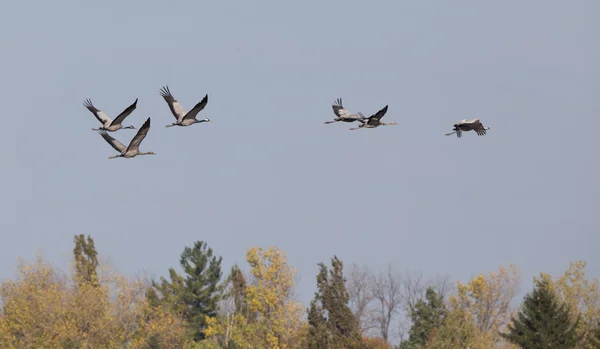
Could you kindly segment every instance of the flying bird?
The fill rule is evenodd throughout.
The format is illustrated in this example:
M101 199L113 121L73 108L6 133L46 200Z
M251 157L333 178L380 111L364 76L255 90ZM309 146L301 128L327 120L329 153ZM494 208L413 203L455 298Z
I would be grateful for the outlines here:
M449 136L455 133L459 139L462 135L462 132L466 132L474 130L480 137L486 134L486 131L490 129L489 127L484 127L478 118L474 118L476 119L468 120L464 119L453 125L453 132L447 133L444 135Z
M323 124L329 124L342 121L343 122L353 122L358 121L364 123L366 119L363 115L359 113L357 114L353 114L343 107L342 98L338 98L332 105L333 112L338 116L332 121L327 121Z
M375 128L379 126L395 125L397 124L396 122L392 122L386 123L380 121L381 119L386 113L388 109L388 105L386 105L386 106L376 113L367 118L366 117L367 121L363 123L356 128L350 128L350 130L356 130L362 128ZM360 112L359 113L360 115L364 117Z
M149 131L150 125L150 116L138 131L131 141L127 147L114 138L107 134L105 130L98 131L101 135L114 149L120 153L119 155L111 156L108 158L111 159L121 157L126 158L130 158L134 157L138 155L157 155L153 152L140 152L139 149L140 144L144 139Z
M123 111L113 120L105 113L99 109L95 107L90 99L85 99L84 105L89 111L93 113L100 123L104 125L97 129L93 128L91 130L98 131L100 130L112 132L116 131L120 129L136 129L132 125L124 127L121 124L127 116L128 116L135 110L137 105L138 99L136 98L135 102L128 107Z
M172 113L176 120L176 122L165 126L167 127L178 126L190 126L196 123L207 122L211 121L210 119L206 118L200 120L196 119L197 114L205 108L208 102L208 94L188 112L186 113L181 104L174 98L169 89L168 86L163 86L160 91L161 96L165 99Z

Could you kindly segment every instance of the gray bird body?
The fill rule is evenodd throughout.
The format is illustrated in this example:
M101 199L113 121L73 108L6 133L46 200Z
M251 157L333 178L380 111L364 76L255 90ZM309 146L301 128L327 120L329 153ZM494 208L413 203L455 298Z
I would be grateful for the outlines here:
M95 107L90 99L85 99L84 106L91 112L92 112L99 122L103 124L99 129L93 128L91 130L97 131L101 130L103 131L114 132L120 129L134 129L136 128L132 125L124 127L122 123L126 117L130 115L136 108L138 100L136 97L136 101L124 110L113 120L105 113L99 109Z
M357 121L363 123L364 123L366 119L360 112L356 114L350 112L344 108L342 102L342 98L338 98L332 105L333 112L337 117L332 121L327 121L323 124L329 124L337 122L353 122Z
M464 119L453 125L453 132L447 133L444 135L449 136L456 133L457 137L461 139L462 132L475 131L479 136L483 136L487 133L485 132L491 128L485 127L478 118L474 119L468 120Z
M153 152L139 152L139 146L140 144L146 136L149 130L150 126L150 118L148 118L130 142L129 146L125 146L120 142L106 133L106 130L100 130L98 131L103 138L117 151L121 154L118 155L110 156L109 159L112 159L120 157L127 158L131 158L140 155L157 155Z
M164 127L180 126L184 127L193 125L193 124L205 122L210 122L210 119L207 118L198 120L196 117L199 112L203 110L206 106L208 102L208 94L188 112L186 113L184 109L180 103L176 100L169 90L168 86L163 86L160 91L161 96L164 98L168 105L171 112L177 121Z
M376 113L372 115L368 118L366 118L366 122L363 123L356 128L350 128L350 130L355 130L363 128L375 128L381 126L394 125L398 124L395 122L391 122L387 123L381 122L381 118L386 114L388 109L388 105L384 107Z

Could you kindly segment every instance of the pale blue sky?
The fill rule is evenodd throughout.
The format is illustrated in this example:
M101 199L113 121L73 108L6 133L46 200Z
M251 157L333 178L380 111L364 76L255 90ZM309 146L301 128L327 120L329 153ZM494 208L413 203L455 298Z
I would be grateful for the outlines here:
M312 299L318 262L327 262L336 253L344 262L383 267L389 262L400 270L422 271L427 277L440 273L459 281L513 262L521 266L525 286L539 271L560 274L572 260L585 259L591 276L599 276L600 173L597 132L600 125L600 3L596 1L368 1L108 1L11 1L0 14L0 66L3 131L2 148L0 280L13 276L19 255L31 260L38 249L57 264L66 265L74 234L92 234L101 254L111 259L125 274L143 270L163 276L169 267L176 267L182 248L204 239L224 260L225 266L244 261L245 250L253 246L282 248L302 275L297 295L304 303ZM153 124L140 150L157 152L156 156L108 160L115 152L92 128L100 125L81 103L88 97L112 118L139 97L138 107L124 123L139 126L150 116ZM390 104L383 121L397 121L399 126L349 132L350 124L322 124L333 117L331 102L341 96L347 109L370 114ZM174 120L158 89L166 84L187 110L209 93L209 105L200 115L214 122L185 128L164 128ZM461 139L443 136L457 120L476 117L492 128L484 138L469 132ZM127 144L136 131L123 129L111 135Z

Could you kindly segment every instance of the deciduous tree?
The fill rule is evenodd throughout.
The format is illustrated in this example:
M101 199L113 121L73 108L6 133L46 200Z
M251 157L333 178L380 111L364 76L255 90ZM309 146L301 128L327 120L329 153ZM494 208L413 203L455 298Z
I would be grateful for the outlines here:
M96 277L88 278L82 276L82 270L93 270L77 268L82 263L78 256L78 249L74 249L72 274L70 278L53 267L39 255L35 263L29 264L20 262L16 279L3 282L0 286L0 348L118 348L147 349L154 338L157 344L168 344L172 347L184 348L184 338L181 334L185 328L183 319L172 312L150 308L144 296L147 284L141 280L127 278L110 271L97 262Z
M389 334L390 326L400 311L404 301L402 291L402 279L400 274L393 269L389 264L386 271L381 271L372 278L371 282L373 299L375 303L373 320L374 320L381 336L386 342L389 342Z
M496 271L492 271L488 275L480 274L472 279L469 283L465 285L458 283L458 304L473 316L475 327L482 333L486 333L498 339L497 333L507 322L511 314L511 309L510 305L517 292L520 281L520 271L516 265L511 265L507 268L502 266Z
M371 282L373 274L368 266L360 266L353 264L350 269L346 285L349 295L349 306L355 316L359 322L360 329L362 334L366 335L369 331L375 327L370 306L374 298L373 295L373 291Z
M229 320L217 316L207 317L208 326L204 332L209 340L224 335L228 330L232 342L239 348L249 348L286 349L299 348L301 344L301 335L304 324L304 306L293 298L294 293L296 270L287 264L287 259L284 252L272 247L267 250L260 248L251 248L246 255L246 259L251 268L250 273L251 277L245 289L245 302L239 302L248 306L247 317L243 310L243 306L240 307L241 312L237 313ZM242 283L238 275L232 278L238 277L237 282Z
M569 306L571 310L572 321L576 320L577 316L582 317L577 328L577 334L581 339L576 348L592 348L593 346L590 342L590 338L600 322L600 287L598 279L590 279L586 273L586 261L573 261L565 273L555 280L554 284L554 288L559 298Z
M94 240L88 234L87 241L82 233L78 235L75 235L74 240L75 246L73 250L74 266L75 271L74 279L79 283L86 283L96 287L99 281L97 276L98 258L97 259L98 254L94 245Z

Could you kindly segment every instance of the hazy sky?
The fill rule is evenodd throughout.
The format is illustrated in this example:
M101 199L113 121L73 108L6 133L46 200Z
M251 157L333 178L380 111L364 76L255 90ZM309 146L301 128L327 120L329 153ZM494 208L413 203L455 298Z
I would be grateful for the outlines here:
M356 263L378 268L390 263L399 270L422 271L427 277L441 273L462 281L513 262L520 265L526 292L533 276L543 270L557 276L575 259L587 260L590 276L599 277L600 174L598 129L600 125L600 3L596 1L378 1L126 1L71 1L10 2L0 14L0 66L3 132L0 194L0 280L14 276L19 255L32 261L38 248L55 264L67 267L75 234L92 234L100 253L128 275L143 270L158 276L177 266L182 249L204 239L224 261L226 269L235 261L245 266L245 251L252 246L278 246L301 273L298 298L307 304L315 291L317 264L337 255L348 265ZM156 156L108 160L115 152L92 128L101 125L81 103L87 98L113 118L139 97L138 107L124 122L138 127L150 116L152 127L140 150L157 152ZM348 109L369 115L389 104L384 121L397 121L399 125L350 132L348 123L322 124L334 117L330 104L340 96ZM209 104L200 115L214 122L183 128L164 128L175 120L158 91L165 84L188 111L208 92ZM492 128L484 138L468 131L461 139L444 136L458 120L477 117ZM137 130L122 130L111 134L127 145Z

